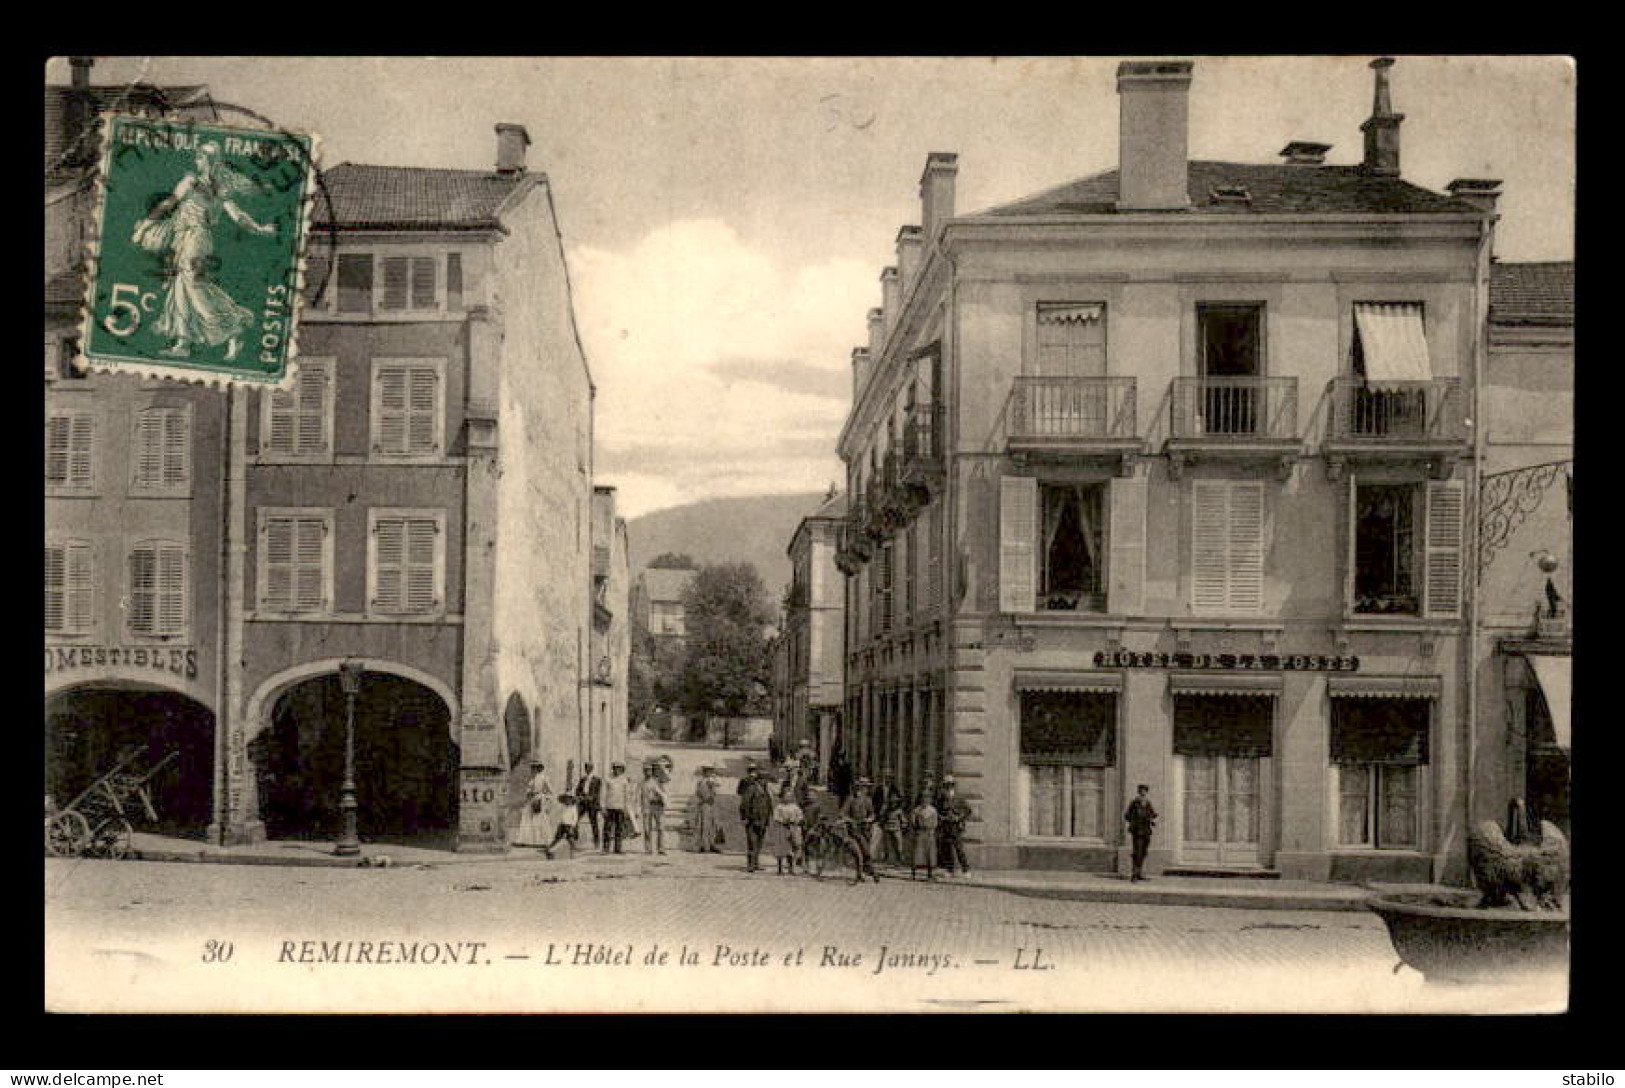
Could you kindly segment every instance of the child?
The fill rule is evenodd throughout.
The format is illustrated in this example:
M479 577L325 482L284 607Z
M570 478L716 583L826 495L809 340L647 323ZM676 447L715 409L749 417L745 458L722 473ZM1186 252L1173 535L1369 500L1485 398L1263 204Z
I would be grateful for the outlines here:
M570 857L574 857L577 840L579 811L574 794L566 793L558 796L559 807L557 824L555 834L551 842L543 848L549 860L553 859L553 847L562 839L569 841Z
M934 869L937 863L937 832L939 816L928 794L921 793L910 815L915 832L911 870L911 880L916 879L918 867L925 867L928 881L934 880Z
M796 801L792 782L787 779L781 787L769 830L769 845L776 858L778 874L783 875L788 871L792 876L802 849L802 827L804 820L803 810Z

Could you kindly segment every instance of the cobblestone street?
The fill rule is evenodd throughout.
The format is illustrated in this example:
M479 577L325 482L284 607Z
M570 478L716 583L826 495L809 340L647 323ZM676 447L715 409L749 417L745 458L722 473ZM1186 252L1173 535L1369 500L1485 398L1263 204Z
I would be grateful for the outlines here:
M1509 992L1429 985L1398 963L1378 918L1364 913L1153 906L1024 898L1003 891L891 879L856 887L841 879L747 875L738 856L639 855L365 870L50 860L46 862L47 1005L56 1010L315 1011L344 1008L383 1011L917 1011L971 1009L1392 1012L1554 1009L1562 1006L1562 989Z

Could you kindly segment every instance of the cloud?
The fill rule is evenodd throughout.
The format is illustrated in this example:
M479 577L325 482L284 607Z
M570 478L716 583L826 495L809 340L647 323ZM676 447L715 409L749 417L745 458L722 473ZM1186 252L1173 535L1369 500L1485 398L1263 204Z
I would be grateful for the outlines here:
M785 268L743 242L730 225L717 219L689 219L662 226L627 251L584 247L570 252L578 321L598 388L596 460L601 481L619 486L622 512L632 517L661 506L713 497L818 490L843 473L833 449L846 413L851 348L866 338L865 313L876 300L875 270L855 259L836 258L810 266Z

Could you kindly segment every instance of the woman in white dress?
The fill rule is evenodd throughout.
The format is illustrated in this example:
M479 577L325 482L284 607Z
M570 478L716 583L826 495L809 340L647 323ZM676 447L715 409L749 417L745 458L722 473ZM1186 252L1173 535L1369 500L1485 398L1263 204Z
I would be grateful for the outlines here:
M551 824L553 791L543 763L539 761L531 761L532 773L518 827L514 840L514 845L544 848L548 843L553 828Z

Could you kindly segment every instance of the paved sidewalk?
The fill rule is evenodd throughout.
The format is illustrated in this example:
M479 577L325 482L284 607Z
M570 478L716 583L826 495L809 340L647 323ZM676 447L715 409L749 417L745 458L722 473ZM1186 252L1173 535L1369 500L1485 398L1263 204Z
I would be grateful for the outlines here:
M534 849L515 848L504 854L481 854L386 843L365 843L359 857L335 857L331 843L315 841L270 841L251 845L228 847L147 833L133 835L134 856L146 861L384 869L428 869L499 866L532 872L537 882L550 883L646 876L681 876L714 879L746 879L742 853L698 854L673 848L665 855L645 854L638 839L622 855L604 855L590 845L571 856L567 848L556 849L553 862ZM937 884L993 889L1034 898L1172 906L1199 906L1270 910L1363 911L1364 901L1376 892L1462 891L1430 885L1354 885L1292 880L1247 880L1165 876L1134 883L1116 876L1052 871L979 871L957 876L938 875ZM910 881L907 870L880 868L882 879ZM842 878L828 875L826 882Z

